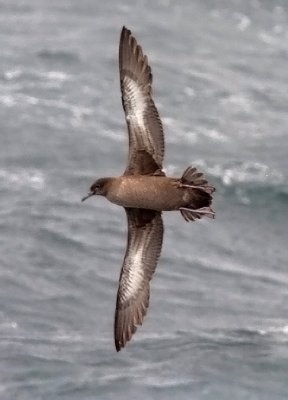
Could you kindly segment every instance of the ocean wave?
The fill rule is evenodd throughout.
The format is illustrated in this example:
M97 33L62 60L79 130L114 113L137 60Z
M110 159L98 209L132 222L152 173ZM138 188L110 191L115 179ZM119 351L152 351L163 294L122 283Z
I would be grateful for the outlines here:
M81 125L84 118L93 114L93 109L89 107L74 104L61 100L54 100L39 98L34 96L28 95L21 93L16 94L12 94L0 95L0 103L6 107L26 106L38 106L43 108L47 108L67 111L71 113L70 123L73 127L77 127ZM52 116L45 117L47 121L52 127L61 128L67 126L67 121L61 121L58 116ZM31 114L31 118L34 118L34 114Z
M257 329L256 332L263 336L272 335L278 335L278 334L286 336L288 341L288 325L283 325L285 326L272 326L265 329Z
M198 140L198 135L193 131L187 131L187 127L186 127L185 123L182 122L171 117L162 117L162 121L164 126L164 130L167 126L171 132L174 132L173 135L168 135L166 138L167 143L179 143L179 141L183 142L184 140L188 142L193 144L197 142Z
M0 79L2 78L6 85L5 88L9 86L9 91L18 92L23 90L23 88L30 87L34 87L36 83L38 88L57 89L61 88L65 82L73 80L72 75L65 72L61 70L54 70L43 71L29 68L25 69L17 68L12 68L4 71L3 75L0 75Z
M218 142L228 142L229 140L228 136L224 135L223 133L216 129L215 128L199 127L196 132L203 136Z
M243 32L244 31L248 28L250 27L251 23L251 19L245 14L239 13L237 12L233 14L233 16L237 23L237 28L241 31Z
M12 70L8 70L4 72L4 76L5 80L10 80L8 81L12 80L17 79L23 74L23 71L20 69L10 69Z
M248 95L244 94L232 94L220 100L220 101L225 107L225 108L229 107L229 109L233 112L238 112L251 113L253 110L253 101Z
M217 164L213 166L209 166L204 160L197 160L193 163L200 167L204 170L209 174L218 178L221 180L224 186L232 186L235 184L244 183L269 184L278 185L284 183L284 176L279 170L271 168L269 166L259 162L250 161L229 163L225 164Z
M10 184L17 184L17 188L25 186L34 189L38 190L42 189L45 185L45 177L42 171L36 170L26 170L28 169L14 170L0 169L0 182L2 187L8 186L9 188L14 187Z
M272 325L264 328L252 327L245 328L241 329L236 329L229 332L224 331L215 335L221 340L238 343L241 342L250 343L254 340L258 341L262 337L268 339L266 340L271 340L281 342L288 342L288 325L284 325L274 326Z
M202 333L202 336L211 341L215 341L222 344L250 344L254 342L258 342L261 337L267 337L265 338L283 342L288 340L288 325L283 325L281 326L271 326L266 328L250 327L234 329L213 329L209 332Z
M36 97L30 95L26 95L19 93L21 94L14 94L16 95L9 94L0 96L0 103L7 107L13 107L17 105L18 104L24 104L33 105L31 106L37 105L40 101L40 99Z
M50 50L47 49L40 51L37 53L38 57L43 58L41 59L47 60L65 62L71 63L72 62L78 62L80 61L79 56L75 53L69 51L63 50Z
M7 107L14 107L16 105L16 101L14 96L10 94L6 94L4 95L0 95L0 104L1 104Z
M18 326L17 322L15 321L4 321L6 322L1 322L0 324L0 328L2 332L5 331L13 330L17 330Z
M211 9L210 14L213 19L222 20L228 20L236 24L237 29L241 31L242 32L249 28L250 27L252 23L251 18L247 15L243 13L239 12L233 12L233 13L228 9Z
M173 132L173 135L167 135L166 139L167 143L174 143L178 144L181 143L186 142L190 144L194 144L200 141L204 137L216 142L229 142L231 139L226 135L222 132L214 128L210 128L202 125L197 126L191 130L187 127L186 123L175 119L170 117L162 117L164 128L169 128L169 132Z
M44 80L58 81L62 82L67 81L72 79L71 75L63 71L59 70L41 71L32 69L28 69L12 68L14 69L9 69L4 72L3 75L4 80L9 81L21 80L34 81L35 79Z

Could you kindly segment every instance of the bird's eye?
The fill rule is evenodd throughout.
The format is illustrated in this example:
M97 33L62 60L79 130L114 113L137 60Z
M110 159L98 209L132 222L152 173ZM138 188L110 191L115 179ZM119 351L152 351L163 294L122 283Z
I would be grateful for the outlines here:
M100 189L101 185L100 187L100 184L94 184L91 189L93 191Z

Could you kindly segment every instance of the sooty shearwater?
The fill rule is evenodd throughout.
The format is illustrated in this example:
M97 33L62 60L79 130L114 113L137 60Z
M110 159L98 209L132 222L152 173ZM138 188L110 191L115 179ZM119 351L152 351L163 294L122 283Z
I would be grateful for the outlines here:
M196 168L188 167L180 178L167 177L162 169L162 165L164 154L164 138L162 124L156 107L152 98L152 73L146 56L129 30L123 27L120 38L119 55L120 80L123 106L129 134L129 151L127 168L122 176L101 178L93 183L88 194L82 201L94 195L101 195L106 197L109 201L125 208L128 224L128 241L119 281L114 324L114 335L116 350L121 350L131 338L137 329L137 325L141 325L149 305L150 288L149 283L155 271L162 245L163 231L162 211L179 211L186 221L193 221L204 216L214 218L214 212L211 208L212 194L215 189Z

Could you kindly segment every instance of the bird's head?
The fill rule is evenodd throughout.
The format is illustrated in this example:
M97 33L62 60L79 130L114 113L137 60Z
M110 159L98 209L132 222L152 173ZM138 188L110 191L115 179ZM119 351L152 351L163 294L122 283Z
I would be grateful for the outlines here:
M91 185L89 193L84 197L83 197L81 201L83 202L84 201L90 197L95 195L99 195L106 196L109 184L111 180L111 178L99 178Z

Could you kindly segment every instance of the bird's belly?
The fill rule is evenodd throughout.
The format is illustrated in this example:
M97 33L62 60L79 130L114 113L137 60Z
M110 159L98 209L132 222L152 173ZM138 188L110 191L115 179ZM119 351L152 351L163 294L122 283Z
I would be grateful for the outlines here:
M118 184L112 189L107 197L109 201L118 205L129 208L142 208L160 211L166 211L178 209L179 205L180 205L182 196L178 195L177 187L169 182L168 183L168 178L156 177L146 177L123 177L119 178Z

